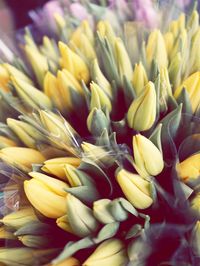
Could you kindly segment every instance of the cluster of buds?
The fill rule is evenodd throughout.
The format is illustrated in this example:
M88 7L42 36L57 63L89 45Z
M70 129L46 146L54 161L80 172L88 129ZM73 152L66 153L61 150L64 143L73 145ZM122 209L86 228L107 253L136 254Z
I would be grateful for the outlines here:
M200 184L200 133L199 126L200 104L200 53L198 47L200 40L199 13L194 9L187 19L184 13L176 20L172 21L164 33L157 29L150 31L139 46L141 36L135 23L129 25L132 31L122 34L114 29L109 21L104 20L98 21L92 27L88 20L83 20L76 28L61 16L55 15L60 31L59 42L44 35L42 43L38 45L29 31L25 33L21 59L15 58L11 63L0 63L0 172L6 181L3 190L5 209L1 218L1 225L0 237L8 242L8 247L0 247L0 263L7 265L28 265L111 266L134 265L141 263L139 253L132 254L131 250L139 252L144 239L151 235L151 225L159 224L162 230L163 223L182 223L187 225L183 235L188 247L190 256L199 256ZM10 202L9 193L17 187L19 200L14 212ZM176 254L180 255L175 249L167 260L173 265L180 261ZM154 265L163 264L166 260L159 257ZM153 248L148 250L150 256ZM150 241L153 247L153 237Z

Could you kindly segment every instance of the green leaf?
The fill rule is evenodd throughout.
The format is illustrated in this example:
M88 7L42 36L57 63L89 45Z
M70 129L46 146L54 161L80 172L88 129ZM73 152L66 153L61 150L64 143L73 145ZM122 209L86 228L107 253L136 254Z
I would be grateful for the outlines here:
M107 239L111 238L116 235L117 232L119 228L120 223L116 222L112 222L114 223L107 224L100 230L96 238L94 238L94 242L97 244Z
M127 239L134 238L140 235L142 228L143 227L139 224L136 224L132 226L127 233L125 238Z

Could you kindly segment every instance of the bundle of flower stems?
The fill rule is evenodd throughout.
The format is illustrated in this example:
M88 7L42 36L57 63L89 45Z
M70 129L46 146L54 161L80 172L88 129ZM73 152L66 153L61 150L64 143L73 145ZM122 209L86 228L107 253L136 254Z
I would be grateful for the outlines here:
M61 15L56 21L61 34L58 42L45 35L41 44L35 42L29 31L26 31L21 49L21 57L9 62L1 62L0 67L0 178L1 190L0 265L16 266L27 265L87 266L188 265L200 265L200 30L198 13L195 9L188 15L182 14L163 30L156 29L148 30L140 23L130 21L121 26L123 30L115 31L108 21L97 21L92 28L87 20L83 21L78 27L68 23Z

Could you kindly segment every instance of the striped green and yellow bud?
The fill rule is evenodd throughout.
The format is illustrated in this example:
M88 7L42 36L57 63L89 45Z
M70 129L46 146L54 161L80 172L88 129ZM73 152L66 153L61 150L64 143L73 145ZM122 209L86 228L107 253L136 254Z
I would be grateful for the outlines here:
M139 64L135 64L135 68L134 69L132 81L133 87L137 96L142 92L145 86L148 82L148 80L146 72L144 67L142 63L143 62L139 62Z

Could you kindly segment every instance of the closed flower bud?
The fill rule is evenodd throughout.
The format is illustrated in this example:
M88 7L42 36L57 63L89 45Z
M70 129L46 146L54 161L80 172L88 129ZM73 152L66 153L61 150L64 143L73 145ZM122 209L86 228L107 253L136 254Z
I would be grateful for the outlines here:
M0 239L6 239L4 240L8 239L6 240L11 239L16 239L15 235L11 232L7 230L6 226L1 226L0 229Z
M78 104L77 103L74 107L75 103L74 101L77 100L78 103L83 101L83 90L79 83L69 71L65 69L66 70L60 71L58 71L57 78L57 83L58 87L57 89L59 92L59 97L62 98L63 106L65 106L65 108L66 109L62 110L67 112L75 109L75 107L77 107Z
M21 241L24 246L32 248L44 248L49 246L49 241L48 237L36 235L23 235L18 237L19 241Z
M186 63L189 63L189 73L194 73L195 71L199 71L200 65L200 52L198 48L198 45L200 41L200 28L198 28L197 32L195 34L192 39L191 43L190 54L189 62Z
M179 53L178 53L173 57L175 58L172 58L168 71L170 80L173 86L173 90L179 86L181 81L181 69L182 59L180 51Z
M155 121L156 117L156 96L155 87L153 83L149 82L145 87L142 93L134 100L133 101L128 110L127 117L129 127L134 129L138 131L144 131L150 129L153 125Z
M117 178L118 183L126 197L130 202L133 206L139 209L145 209L149 207L153 204L153 200L151 194L150 183L142 178L142 177L136 174L134 174L123 169L121 169L117 174L116 178Z
M10 118L8 118L7 121L8 126L10 127L19 138L27 147L32 148L36 148L37 140L38 142L44 140L44 137L32 126L25 122L17 120Z
M83 33L88 39L91 45L95 44L94 43L94 35L92 30L87 20L83 20L78 28L73 32L71 37L70 40L74 40L73 41L78 47L79 43L78 43L80 40L80 34Z
M163 36L164 38L165 44L168 56L169 56L173 48L174 42L174 37L172 33L173 32L168 32Z
M0 136L0 149L2 149L8 147L16 147L17 145L17 143L13 140L9 138L2 136Z
M132 80L133 72L133 71L130 59L123 42L120 38L116 38L115 42L115 46L116 62L118 68L118 72L120 76L121 80L121 81L123 84L124 76L126 76L128 80Z
M200 221L197 221L191 233L190 242L192 249L194 255L198 257L200 256Z
M1 219L0 222L7 226L15 228L16 230L27 224L27 223L37 221L38 219L32 207L26 207L16 211L9 214L8 214Z
M68 258L65 260L59 263L53 264L49 264L44 266L80 266L80 262L75 258L73 257L69 257L71 258Z
M88 129L92 134L96 136L100 136L103 130L106 129L108 130L109 128L109 121L105 114L104 113L101 109L96 109L98 108L94 107L89 114L87 120L87 125Z
M18 78L14 77L11 78L12 82L20 99L23 101L25 105L34 109L38 109L41 108L46 109L50 109L52 108L52 104L49 98L41 91L37 89L31 85ZM37 100L40 99L39 101Z
M154 59L155 60L159 67L167 67L168 65L168 60L166 48L163 36L159 30L154 30L149 36L146 48L147 64L148 62L149 70Z
M197 112L199 110L200 102L200 71L198 71L191 75L185 80L183 82L175 91L174 96L176 99L179 96L183 89L184 88L187 90L190 100L192 108L193 113Z
M98 63L97 59L94 59L92 63L91 71L92 79L93 81L94 79L94 82L98 84L109 97L112 98L112 89L111 85L107 79L106 79L101 70Z
M30 64L31 64L33 70L37 80L41 88L43 87L43 83L44 77L46 73L48 70L48 65L47 58L40 53L38 49L34 49L34 48L26 44L24 50L25 48L26 55Z
M95 201L93 204L93 213L96 219L100 222L104 224L112 223L116 221L115 220L113 216L111 214L110 209L109 211L110 203L113 202L109 199L100 199L102 200Z
M116 36L112 27L109 21L99 21L97 25L97 30L101 37L103 38L107 38L109 42L114 49L114 44Z
M191 208L192 210L196 215L200 220L200 193L199 191L191 201Z
M10 90L8 85L9 79L9 74L7 70L2 66L4 65L0 65L0 85L1 89L2 89L6 92L8 92Z
M200 177L200 153L199 153L192 155L183 161L177 164L176 169L178 173L178 174L182 181L186 182L194 180Z
M133 148L135 165L136 169L141 176L144 177L151 176L155 176L161 173L164 167L164 163L163 159L162 154L160 151L150 140L143 136L139 134L138 134L133 137Z
M68 217L68 214L65 215L61 217L57 218L56 222L57 226L64 230L64 231L68 232L72 234L74 234L74 233L70 225Z
M49 218L57 218L62 216L66 214L67 209L66 208L66 200L67 192L64 191L64 189L70 187L64 182L59 180L40 173L34 172L29 173L29 174L32 178L33 179L24 181L24 187L25 193L28 199L33 206L45 216Z
M58 158L50 159L44 162L44 164L41 169L45 172L49 174L55 175L57 177L63 180L66 180L66 176L65 172L64 167L66 164L73 165L71 166L77 167L80 165L81 161L79 158L71 157L60 157L62 158Z
M68 194L67 199L67 210L68 220L71 227L73 231L77 236L84 237L94 232L98 229L98 223L96 219L94 218L92 210L89 208L78 199L70 194Z
M144 67L142 63L140 62L139 64L135 64L135 68L134 69L132 82L134 90L135 90L137 96L143 91L144 87L148 82L148 80L146 72Z
M169 97L172 96L172 92L171 85L169 79L167 68L161 68L160 71L160 96L159 100L161 112L164 111L165 111Z
M44 162L45 161L45 157L38 151L30 148L18 147L6 147L8 148L3 148L0 152L0 158L4 161L26 172L29 172L32 168L32 164L40 164Z
M83 266L103 266L101 265L108 266L120 266L128 264L128 260L125 248L121 240L115 239L109 239L100 244L97 248L92 254L83 264Z
M53 60L55 61L53 62L57 62L58 60L58 52L55 41L54 40L49 38L46 36L44 36L43 39L43 46L41 48L42 53L49 58Z
M33 83L31 79L21 71L12 65L7 63L4 63L3 66L7 71L8 72L10 77L12 76L24 81L25 82L31 85L33 85Z
M110 113L112 109L112 107L111 102L109 98L106 94L101 87L100 87L94 82L93 81L90 85L91 92L91 96L90 109L91 110L96 107L98 109L102 109L106 107Z
M61 55L61 65L62 67L67 69L78 81L80 81L82 80L87 84L90 78L89 73L88 67L87 66L83 60L65 44L61 42L59 42L59 48Z

